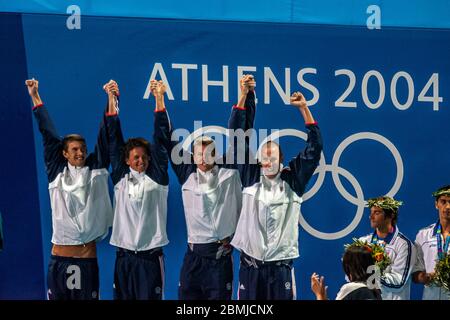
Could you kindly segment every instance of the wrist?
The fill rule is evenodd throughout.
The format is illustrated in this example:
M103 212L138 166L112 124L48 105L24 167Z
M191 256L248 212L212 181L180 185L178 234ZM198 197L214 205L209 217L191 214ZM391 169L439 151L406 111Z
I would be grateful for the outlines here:
M32 97L32 101L34 106L42 105L43 104L42 101L39 96L37 97Z
M322 294L316 294L316 299L319 300L327 300L327 299L326 295Z

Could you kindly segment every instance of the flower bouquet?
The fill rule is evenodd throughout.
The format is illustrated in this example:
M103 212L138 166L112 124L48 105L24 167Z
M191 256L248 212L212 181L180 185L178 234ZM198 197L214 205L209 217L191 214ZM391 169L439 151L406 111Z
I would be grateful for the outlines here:
M375 262L375 266L379 268L381 276L383 275L388 266L391 264L391 260L385 251L384 247L378 244L375 244L355 238L353 238L353 243L344 245L345 249L352 247L361 247L365 249L370 252Z
M436 262L435 270L432 282L434 285L445 288L448 291L450 291L450 254L444 254L443 257Z

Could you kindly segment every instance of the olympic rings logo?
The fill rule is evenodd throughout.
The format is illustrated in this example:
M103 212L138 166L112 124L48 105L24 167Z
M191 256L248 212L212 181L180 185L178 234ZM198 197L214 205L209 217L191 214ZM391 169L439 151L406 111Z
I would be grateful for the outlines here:
M326 164L325 156L322 152L319 164L313 175L318 174L318 178L312 187L306 192L302 196L303 201L306 201L314 196L320 190L325 178L326 172L331 172L333 181L338 191L344 199L356 206L356 213L351 223L341 230L329 233L320 231L312 227L305 219L300 209L300 215L299 222L306 231L315 237L326 240L335 240L345 237L357 227L362 218L365 205L365 199L361 186L355 177L347 170L339 166L340 159L344 151L353 143L360 140L371 140L379 142L387 148L391 153L395 161L397 174L393 185L385 195L392 197L396 195L400 188L404 177L404 168L402 158L398 150L392 142L383 136L379 134L371 132L360 132L351 135L341 142L334 153L331 164ZM220 126L205 126L196 130L187 137L182 144L182 148L188 150L193 140L204 134L216 133L222 135L229 136L229 130ZM259 144L258 151L259 155L261 148L267 141L287 136L291 136L306 140L308 135L304 132L296 129L283 129L271 133ZM345 189L340 179L341 175L350 182L356 194L356 198Z

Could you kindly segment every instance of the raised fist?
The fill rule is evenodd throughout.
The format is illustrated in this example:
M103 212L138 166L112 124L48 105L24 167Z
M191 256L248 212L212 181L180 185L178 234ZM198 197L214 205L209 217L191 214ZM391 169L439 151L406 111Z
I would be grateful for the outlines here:
M243 94L247 94L249 91L253 91L256 85L253 75L243 75L243 76L240 81L240 85L241 93Z
M307 105L306 100L302 94L303 93L298 92L294 92L290 98L290 104L298 108L303 109L307 108Z
M112 80L111 80L103 86L103 88L108 95L110 95L119 96L120 94L118 85L116 81Z
M38 86L39 82L33 78L33 79L26 80L25 83L28 89L29 95L32 97L37 97L38 95Z
M158 80L151 80L150 88L152 93L155 97L162 97L166 91L166 86L162 80L156 81Z

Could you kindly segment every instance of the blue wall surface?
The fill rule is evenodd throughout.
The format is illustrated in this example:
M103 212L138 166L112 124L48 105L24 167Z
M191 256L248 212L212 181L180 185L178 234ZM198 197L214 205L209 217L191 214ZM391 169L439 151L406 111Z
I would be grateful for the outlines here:
M1 110L0 115L0 131L2 155L0 162L0 209L3 219L4 247L0 254L0 299L43 299L44 274L43 267L41 226L39 210L39 203L32 123L29 102L23 80L27 77L27 67L23 37L21 16L17 14L0 15L0 42L2 46L0 53L0 90L1 94L0 101Z

